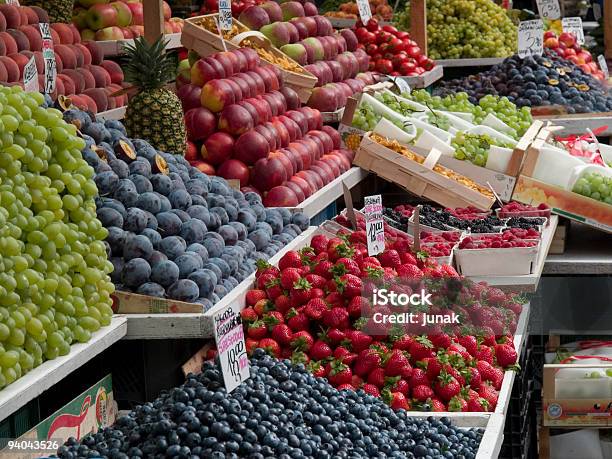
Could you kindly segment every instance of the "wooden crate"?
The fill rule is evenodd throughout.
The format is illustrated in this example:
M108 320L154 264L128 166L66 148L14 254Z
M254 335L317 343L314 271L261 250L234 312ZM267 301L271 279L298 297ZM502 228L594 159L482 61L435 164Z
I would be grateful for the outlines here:
M402 187L412 193L429 199L441 205L448 207L463 207L472 206L484 210L490 209L494 202L494 198L486 196L438 173L429 168L395 152L372 140L367 133L363 138L354 160L354 164Z
M554 234L552 242L549 250L549 254L563 254L565 250L566 242L570 226L570 220L562 219L559 223L557 229Z
M197 24L203 17L218 17L217 13L208 15L194 17L185 20L181 40L182 43L186 48L195 50L200 56L206 56L221 51L238 49L240 46L232 41L222 38L219 34L211 32ZM307 102L311 92L317 82L317 78L299 66L303 70L299 73L287 70L277 66L281 71L285 84L295 90L303 103ZM291 60L297 66L299 65L283 53L277 48L270 45L270 52L276 56ZM234 24L238 27L239 33L249 32L248 28L234 18ZM270 62L271 66L276 64Z

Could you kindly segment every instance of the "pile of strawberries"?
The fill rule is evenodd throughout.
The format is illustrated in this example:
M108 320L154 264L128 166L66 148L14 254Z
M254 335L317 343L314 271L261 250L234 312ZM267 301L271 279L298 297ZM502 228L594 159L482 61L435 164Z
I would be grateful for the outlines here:
M246 295L246 304L241 313L245 329L247 351L251 352L256 348L264 348L273 356L304 364L317 376L327 378L337 389L362 390L374 396L382 396L393 409L436 411L491 411L495 408L505 369L511 369L516 363L517 357L512 338L522 306L517 299L483 284L464 282L451 266L439 265L416 257L401 239L389 244L384 252L374 257L368 256L365 231L359 230L336 236L318 234L313 237L309 246L299 251L290 251L282 257L277 268L263 262L256 273L256 284ZM434 295L430 312L455 311L462 319L462 325L436 325L435 332L425 335L408 334L403 327L390 325L381 333L367 334L362 330L367 320L361 313L371 307L372 298L363 296L371 279L397 280L400 276L417 283L451 281L460 284L456 304L450 305ZM481 336L470 335L469 322L488 325L480 328Z
M466 236L459 244L459 249L475 249L498 248L506 248L533 247L537 246L540 235L536 229L532 228L528 229L516 228L512 228L502 232L501 234L487 234Z

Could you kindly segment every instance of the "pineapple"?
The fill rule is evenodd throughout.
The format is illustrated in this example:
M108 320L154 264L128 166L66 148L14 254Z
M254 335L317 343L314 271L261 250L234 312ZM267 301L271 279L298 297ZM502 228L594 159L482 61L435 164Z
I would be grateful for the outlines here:
M181 102L175 93L164 87L170 81L174 79L176 68L174 62L166 52L166 42L162 36L151 45L143 38L134 39L134 45L127 45L125 49L128 61L124 68L125 81L131 84L138 89L138 93L129 99L124 122L129 137L145 139L157 149L170 153L184 155L186 146L186 133Z

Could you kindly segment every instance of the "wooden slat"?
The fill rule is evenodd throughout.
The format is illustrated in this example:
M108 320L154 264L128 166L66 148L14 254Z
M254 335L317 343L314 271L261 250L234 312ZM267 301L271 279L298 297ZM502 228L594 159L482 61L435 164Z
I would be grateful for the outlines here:
M426 4L426 0L411 0L410 5L411 37L419 46L424 54L427 55L427 25Z
M144 36L149 43L152 43L158 39L164 32L164 18L163 13L162 0L143 0L144 30Z

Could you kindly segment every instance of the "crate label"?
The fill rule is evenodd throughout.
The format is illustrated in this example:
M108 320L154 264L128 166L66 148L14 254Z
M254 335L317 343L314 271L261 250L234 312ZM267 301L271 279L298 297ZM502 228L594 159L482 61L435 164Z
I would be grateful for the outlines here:
M606 79L610 78L609 77L609 71L605 57L606 56L600 55L599 55L597 59L600 67L603 72Z
M583 45L585 41L582 19L579 17L570 17L562 19L562 31L573 34L576 38L576 42L580 45Z
M602 11L600 3L594 2L592 6L593 10L593 13L595 21L599 21L602 17Z
M370 7L369 0L357 0L357 4L361 21L365 26L371 18L373 16L372 15Z
M366 227L368 254L370 256L374 256L383 252L385 248L384 227L383 212L382 199L381 195L376 195L372 196L366 196L364 199L364 208Z
M220 28L223 30L232 30L233 24L233 20L231 6L231 0L219 0L218 4L219 6L219 18Z
M24 67L23 72L23 78L24 88L26 92L39 92L38 73L34 56L32 56L29 61Z
M541 18L546 19L559 19L561 16L561 10L560 5L558 0L536 0L538 11Z
M226 390L229 393L239 386L242 382L250 377L249 364L246 348L242 322L240 314L240 307L236 302L213 316L214 330L214 334Z
M41 33L42 41L42 53L44 61L44 73L45 77L44 82L44 92L49 95L55 91L57 72L55 57L52 38L50 32L50 27L48 23L39 23L39 29Z
M531 20L529 21L520 21L518 29L518 53L520 57L524 57L532 55L543 55L543 42L544 28L542 20Z

